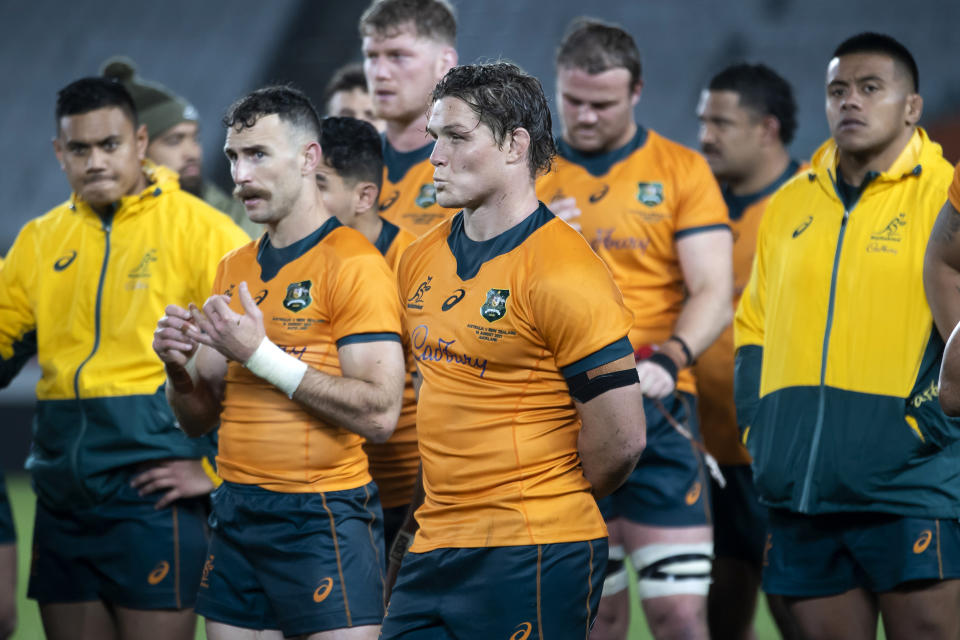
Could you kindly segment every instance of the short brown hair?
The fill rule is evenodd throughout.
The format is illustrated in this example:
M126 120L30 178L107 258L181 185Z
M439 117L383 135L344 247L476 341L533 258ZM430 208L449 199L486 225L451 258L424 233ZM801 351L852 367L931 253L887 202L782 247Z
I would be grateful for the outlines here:
M552 130L551 114L539 80L510 62L456 66L450 69L435 87L431 97L432 103L447 97L453 97L464 101L491 131L497 144L501 148L508 134L521 127L529 133L528 165L532 179L549 170L556 151Z
M406 24L412 24L417 36L429 38L453 46L455 45L457 25L452 6L445 0L374 0L361 17L359 25L361 37L374 33L381 34L391 34Z
M616 68L626 68L631 75L631 88L635 88L642 78L642 69L639 51L632 36L617 25L606 23L596 19L581 17L572 22L557 51L556 58L556 66L581 69L590 74L597 74Z

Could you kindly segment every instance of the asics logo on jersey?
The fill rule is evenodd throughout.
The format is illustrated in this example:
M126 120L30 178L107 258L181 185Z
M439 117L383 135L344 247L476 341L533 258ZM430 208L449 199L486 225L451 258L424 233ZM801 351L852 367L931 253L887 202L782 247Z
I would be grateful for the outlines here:
M609 191L609 185L604 184L599 191L592 193L588 198L590 203L597 203L606 196Z
M791 237L796 238L801 234L809 227L813 220L813 216L808 216L793 232Z
M432 280L432 276L428 276L427 279L420 284L414 294L408 298L407 307L413 309L423 309L423 297L425 293L431 289L430 283Z
M387 198L383 200L379 206L379 210L382 212L390 208L398 199L400 194L398 190L394 190L392 194Z
M331 591L333 586L333 579L330 577L326 577L313 593L313 601L317 603L321 603L327 598Z
M509 640L525 640L529 637L532 630L532 624L529 622L523 622L518 626L516 631L510 636Z
M932 539L932 530L924 530L913 545L913 553L920 554L924 552L928 547Z
M170 566L167 561L160 561L157 565L148 575L147 580L150 585L156 585L162 581L168 574Z
M465 289L459 288L442 303L441 310L445 312L450 309L462 300L465 295Z
M898 242L902 239L899 233L899 228L906 226L906 214L902 212L897 216L890 220L884 228L877 232L871 234L871 239L876 240Z
M55 271L63 271L72 264L77 255L77 251L73 249L70 253L63 256L56 260L53 266Z
M511 291L504 289L490 289L487 293L487 297L485 302L481 307L481 313L485 320L489 322L493 322L502 318L506 312L506 303Z
M308 280L305 281L295 282L288 285L286 296L282 304L285 308L296 313L309 306L312 302L312 298L310 294L310 290L312 286L312 281Z
M265 289L261 289L254 297L255 303L259 306L264 300L267 296L269 292Z

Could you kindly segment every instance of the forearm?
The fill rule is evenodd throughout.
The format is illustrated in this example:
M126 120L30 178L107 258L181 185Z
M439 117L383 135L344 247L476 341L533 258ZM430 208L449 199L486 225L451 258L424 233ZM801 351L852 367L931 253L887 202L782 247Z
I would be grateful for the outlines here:
M292 397L312 414L328 423L350 430L376 443L385 442L393 433L400 413L402 400L402 385L386 385L357 379L326 374L311 367L307 371Z
M685 303L677 319L673 333L684 341L695 359L712 344L730 324L733 318L732 295L732 285L728 287L726 281L710 287L706 287L690 296Z
M178 391L168 375L166 386L166 397L182 430L190 437L200 437L212 431L219 423L222 406L220 399L202 379L193 380L193 387L191 391Z

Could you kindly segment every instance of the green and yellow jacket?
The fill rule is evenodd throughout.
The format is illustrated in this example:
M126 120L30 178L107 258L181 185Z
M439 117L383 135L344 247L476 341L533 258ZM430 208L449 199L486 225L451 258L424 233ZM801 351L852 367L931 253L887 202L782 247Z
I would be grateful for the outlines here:
M934 221L946 198L953 171L936 144L919 128L888 171L870 175L860 193L852 193L837 181L837 146L829 140L814 155L811 168L784 185L771 199L760 227L755 264L735 317L736 372L735 385L738 421L746 445L753 457L755 480L762 500L768 505L809 514L846 511L875 511L936 518L960 516L960 421L946 418L939 407L937 382L944 344L935 328L922 283L924 252Z
M147 163L143 165L150 184L142 193L122 198L108 222L76 196L23 226L0 272L0 387L6 386L35 352L43 374L37 386L38 401L31 453L27 461L39 499L52 508L98 503L114 494L138 462L171 457L200 458L211 452L211 440L189 440L178 428L162 389L165 378L163 366L151 347L154 329L167 304L203 303L207 299L220 257L249 239L227 216L180 189L174 171Z

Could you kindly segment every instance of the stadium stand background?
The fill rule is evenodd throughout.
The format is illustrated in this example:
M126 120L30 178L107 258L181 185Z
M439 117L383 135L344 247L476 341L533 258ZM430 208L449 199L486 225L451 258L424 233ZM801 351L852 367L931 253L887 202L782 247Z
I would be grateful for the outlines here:
M27 3L0 2L0 77L6 78L0 109L0 191L5 199L0 224L0 254L5 254L23 224L68 196L68 187L52 152L54 92L78 76L96 74L103 59L122 52L135 60L143 77L163 83L192 101L201 114L206 174L225 187L231 186L222 152L223 132L218 120L227 105L242 93L268 82L292 81L318 101L330 73L342 64L360 59L356 23L367 1L301 0L237 0L214 2L122 0L35 0ZM960 3L950 0L916 0L905 5L894 0L875 0L838 3L827 0L744 0L723 4L707 0L672 2L595 0L589 4L590 15L620 23L633 34L643 55L645 90L639 108L639 121L691 146L696 144L695 108L700 89L719 68L740 60L761 61L780 71L794 86L799 106L799 128L792 150L795 157L806 158L828 134L823 112L823 78L828 55L843 38L863 30L886 31L904 42L917 58L926 111L922 122L943 145L951 162L960 159L960 43L955 28L960 22ZM541 79L552 103L555 89L552 60L556 45L569 21L587 8L581 0L555 0L548 5L532 0L453 0L459 19L458 47L461 62L488 61L501 57L513 60ZM0 468L20 469L27 452L37 367L32 363L11 387L0 392L0 421L4 428L4 446L0 447Z

